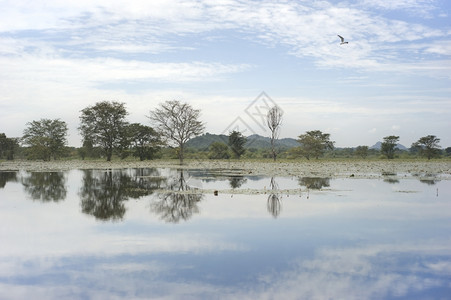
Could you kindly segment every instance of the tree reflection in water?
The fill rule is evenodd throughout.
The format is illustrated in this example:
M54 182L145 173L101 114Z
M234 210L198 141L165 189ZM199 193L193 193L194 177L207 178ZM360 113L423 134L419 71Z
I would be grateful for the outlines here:
M329 178L311 177L300 177L298 181L299 183L299 185L304 186L308 189L320 190L321 188L330 186L330 180Z
M7 182L11 182L9 181L16 182L17 180L17 173L19 172L13 171L0 171L0 188L4 188Z
M268 195L267 206L268 212L270 212L274 218L277 218L280 214L282 206L281 199L278 186L274 178L275 177L271 177L270 184L269 197Z
M229 183L232 189L238 188L242 186L245 182L246 184L247 179L242 176L230 176L229 181Z
M21 180L23 186L26 193L28 193L33 200L38 200L43 202L47 202L52 201L57 202L66 198L67 191L66 186L66 180L63 172L31 172L23 176Z
M384 179L383 181L390 184L395 184L399 183L399 180L396 178L397 174L393 172L382 172L382 175Z
M307 189L307 199L309 199L309 190L311 189L315 190L319 190L324 187L329 187L330 185L330 178L310 177L300 177L298 180L300 186L305 186Z
M159 176L159 172L155 169L129 169L125 170L83 170L84 173L82 186L79 193L81 201L82 212L92 215L97 219L102 220L114 220L112 221L122 220L126 211L124 202L130 198L136 199L148 195L152 194L154 190L160 188L161 183L165 179Z
M440 180L430 179L420 179L419 181L422 183L429 185L433 185L437 184Z
M204 195L200 193L193 193L193 189L187 184L185 177L185 172L182 170L177 170L176 175L169 178L166 186L166 190L158 194L158 197L150 204L151 211L160 216L160 219L170 223L177 223L182 220L186 221L191 218L194 214L199 213L199 209L198 204L202 199Z
M433 185L437 184L440 180L438 179L436 174L414 174L415 177L422 183L429 185Z

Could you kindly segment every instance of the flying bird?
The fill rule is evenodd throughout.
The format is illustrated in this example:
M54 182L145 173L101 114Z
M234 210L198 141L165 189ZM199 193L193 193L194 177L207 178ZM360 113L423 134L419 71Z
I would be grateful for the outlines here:
M337 36L339 37L341 41L340 45L347 44L349 43L347 41L345 42L343 37L339 35Z

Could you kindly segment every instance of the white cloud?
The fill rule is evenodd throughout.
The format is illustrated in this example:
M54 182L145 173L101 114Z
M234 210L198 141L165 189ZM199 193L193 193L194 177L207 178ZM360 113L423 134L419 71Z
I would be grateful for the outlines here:
M387 116L444 113L449 112L449 105L442 100L449 92L438 86L429 87L426 92L420 79L428 77L445 81L451 78L450 46L447 39L451 31L442 27L432 27L422 20L415 20L389 17L378 10L419 10L437 5L429 1L401 1L391 4L386 1L377 1L371 6L364 2L349 3L282 1L135 1L131 3L120 1L82 1L44 1L0 1L0 19L0 62L2 69L0 76L0 101L2 122L14 122L15 128L21 128L38 114L64 117L96 101L112 99L129 102L133 108L158 93L184 95L186 100L206 103L203 107L211 132L221 131L230 121L216 120L210 116L217 115L217 105L208 104L209 99L224 99L227 104L221 113L236 118L241 104L250 101L264 89L281 99L270 90L279 88L291 98L291 102L299 101L302 105L294 105L293 114L302 115L309 126L319 126L310 116L331 123L330 128L343 128L336 119L346 115L345 123L367 116L380 117L392 124ZM319 94L315 91L306 96L301 78L296 83L296 76L307 77L305 68L323 74L330 70L332 75L328 79L316 78ZM402 93L417 100L402 106L389 103L383 108L375 102L388 97L394 101L405 101L397 96ZM336 96L333 90L344 84L349 88L347 95ZM404 85L393 79L392 75L409 79L415 77L415 82ZM293 118L293 128L287 131L299 134L299 119ZM379 121L374 119L363 131L381 127ZM340 46L337 34L343 35L350 44ZM267 68L275 71L268 88L270 72L262 73ZM61 107L62 99L72 111L66 111ZM250 57L259 59L257 64L248 62ZM301 102L296 93L311 101ZM272 54L260 54L258 47ZM288 61L287 65L281 66L275 64ZM442 96L432 98L439 90ZM78 115L70 119L76 124ZM286 77L278 76L288 70ZM249 44L252 52L245 52ZM380 74L377 81L372 74ZM360 96L362 104L355 104ZM362 92L366 85L369 91ZM383 96L375 97L381 91Z
M266 274L259 279L269 287L251 294L255 298L274 298L295 299L299 294L314 299L364 299L402 297L413 291L418 292L426 290L433 287L447 285L442 279L433 279L438 275L443 278L449 274L449 266L440 262L437 266L431 265L436 259L436 255L445 255L449 245L445 242L429 241L422 246L418 244L380 245L368 245L367 247L335 249L324 249L318 252L314 258L300 261L294 266L293 270L280 274ZM403 264L403 258L409 255L416 255L420 261L416 264Z
M45 58L33 57L29 57L2 59L1 63L4 71L2 79L10 81L31 79L49 83L56 82L64 82L73 84L82 83L87 86L97 83L112 81L129 80L143 80L150 79L158 81L169 81L173 82L184 81L216 80L218 75L234 73L248 69L249 65L228 65L221 63L193 62L189 63L155 63L143 61L114 59L110 58L92 59L77 59Z
M395 1L375 0L362 0L362 4L391 10L411 8L424 9L428 7L432 7L432 3L436 2L433 0L401 0Z
M425 47L425 52L436 54L440 55L451 56L451 41L447 40L445 41L436 41L431 44L429 44L426 46Z
M270 45L281 44L291 48L290 53L298 56L315 58L319 65L331 67L338 66L356 68L373 68L383 64L390 64L394 52L387 56L383 50L388 44L418 40L424 38L445 35L440 30L432 29L420 24L413 24L402 21L386 19L362 8L339 6L324 2L309 5L305 3L289 2L276 3L267 1L260 2L234 1L221 2L197 1L139 2L133 4L117 1L94 3L88 2L64 5L58 2L28 7L18 4L11 4L6 14L15 18L6 24L2 31L22 29L42 29L53 30L43 33L61 35L63 31L75 37L82 34L82 40L72 43L82 43L87 50L113 50L120 53L135 52L159 52L174 48L166 34L186 35L217 30L232 29L257 36L260 41ZM420 7L424 1L404 1L395 7ZM338 47L337 33L345 36L351 43L345 47ZM21 20L29 20L30 23L22 24ZM41 19L47 20L43 24L39 25ZM385 2L378 2L380 7ZM56 47L58 42L54 41Z

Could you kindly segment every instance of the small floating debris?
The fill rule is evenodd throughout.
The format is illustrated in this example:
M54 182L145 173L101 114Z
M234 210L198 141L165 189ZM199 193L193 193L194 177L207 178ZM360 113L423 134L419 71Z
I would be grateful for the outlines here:
M218 196L218 190L215 190L214 192L214 196Z

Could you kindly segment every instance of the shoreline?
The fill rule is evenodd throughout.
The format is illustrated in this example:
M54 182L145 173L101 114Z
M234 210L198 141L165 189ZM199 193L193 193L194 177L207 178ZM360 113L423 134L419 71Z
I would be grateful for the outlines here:
M77 169L109 169L144 168L202 169L223 171L232 170L234 175L260 175L288 177L292 176L340 178L344 177L361 178L385 178L386 176L404 178L432 178L440 180L451 180L451 160L436 160L428 161L416 160L410 161L402 160L327 160L309 161L305 160L287 161L267 161L213 160L186 160L185 165L179 165L177 160L126 161L94 161L72 160L51 161L47 162L41 161L14 160L0 162L0 171L65 171Z

